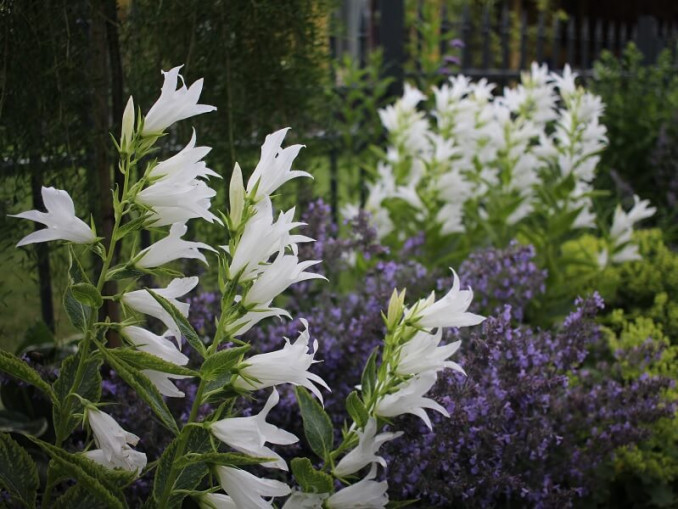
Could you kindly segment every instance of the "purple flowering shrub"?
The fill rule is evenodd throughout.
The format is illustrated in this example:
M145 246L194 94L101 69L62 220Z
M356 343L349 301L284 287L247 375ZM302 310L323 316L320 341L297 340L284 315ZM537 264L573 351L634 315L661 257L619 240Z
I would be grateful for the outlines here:
M607 480L615 450L620 447L636 444L650 436L647 426L673 413L675 407L662 401L662 394L671 385L668 377L646 376L626 382L621 372L621 365L630 356L638 358L638 351L617 351L611 357L594 318L602 305L600 298L596 295L586 300L578 300L574 309L556 333L511 324L511 309L508 305L501 314L487 319L480 330L472 332L464 342L457 359L467 372L467 378L448 371L434 387L433 395L450 413L450 419L433 415L433 432L429 432L419 421L411 420L403 428L406 434L399 443L390 445L389 477L393 496L397 498L418 498L423 506L506 507L569 507L583 497L609 497Z
M603 302L598 296L580 300L556 331L534 329L521 324L526 315L527 303L543 296L546 274L534 264L535 249L515 243L503 250L491 249L474 253L458 268L462 284L471 286L475 293L472 311L490 316L483 326L466 337L455 360L467 370L467 378L450 371L437 382L434 397L450 411L450 419L434 415L434 432L429 432L417 418L403 417L396 426L407 434L387 446L391 495L395 499L419 499L419 506L507 506L564 507L593 494L607 498L607 476L616 448L642 442L649 434L647 426L673 413L673 406L661 399L671 380L662 376L623 377L622 368L629 360L649 362L660 353L636 349L611 351L595 320ZM329 209L317 201L303 219L310 225L304 233L319 240L303 247L302 257L326 260L323 269L331 283L298 284L285 306L307 320L320 349L315 369L334 391L325 395L325 407L337 425L348 417L344 412L344 399L360 380L361 371L370 352L382 341L385 329L381 315L393 289L407 287L408 300L449 287L450 273L431 271L414 261L424 239L412 238L397 258L379 246L364 215L352 225L355 235L350 239L337 239L329 222ZM298 322L273 322L248 334L255 349L263 352L278 349L284 337L295 338L302 325ZM270 420L299 435L303 435L293 392L281 387L281 402L270 415ZM192 301L193 323L211 324L210 296L202 295ZM342 270L351 272L352 292L342 293L332 283Z

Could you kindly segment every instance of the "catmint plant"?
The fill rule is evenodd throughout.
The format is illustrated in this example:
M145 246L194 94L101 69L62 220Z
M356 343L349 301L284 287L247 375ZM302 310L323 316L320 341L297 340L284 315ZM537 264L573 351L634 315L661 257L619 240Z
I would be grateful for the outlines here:
M26 434L26 441L50 459L41 493L35 464L29 453L8 433L0 433L0 482L15 502L24 506L62 506L75 503L93 507L126 507L124 490L137 479L153 479L144 507L180 507L188 496L202 507L273 507L273 499L290 496L283 507L383 507L388 503L387 482L377 480L378 468L386 465L378 449L401 434L382 429L404 413L412 413L431 426L427 409L449 415L440 404L425 396L444 369L464 370L449 358L458 350L461 342L441 343L443 328L475 326L485 318L467 311L474 297L453 272L453 286L438 300L433 293L406 306L405 290L394 290L383 318L386 328L383 344L368 357L360 386L350 393L345 403L350 418L336 444L333 422L322 406L330 387L313 369L319 348L304 317L294 338L279 337L275 349L255 354L245 335L267 318L293 318L277 298L291 286L326 278L313 270L322 260L299 258L300 248L314 240L296 232L295 209L274 213L274 196L284 183L310 174L291 168L302 145L282 147L288 128L266 136L259 161L246 183L240 165L235 165L229 185L229 207L225 213L212 211L210 178L220 177L203 162L211 148L198 146L196 132L183 150L163 162L152 158L158 141L173 123L216 109L199 103L202 79L186 87L177 67L165 73L161 95L145 116L130 99L123 115L121 136L115 141L124 185L113 192L114 224L109 238L102 238L75 214L73 201L65 190L42 189L47 212L28 211L17 217L41 222L48 227L22 239L19 245L56 240L67 241L71 262L64 304L73 326L80 332L76 351L61 363L56 381L48 382L25 361L0 351L0 370L40 390L52 405L54 441ZM102 386L114 387L100 375L107 368L144 403L169 437L156 458L146 454L160 444L143 444L141 436L122 427L102 400ZM182 258L209 262L217 269L216 313L210 335L200 336L189 321L190 295L200 280L166 265ZM271 446L289 446L298 442L300 437L266 420L280 400L278 387L294 386L308 446L321 462L304 457L288 461ZM189 220L204 220L222 229L223 244L218 247L183 239ZM240 416L241 400L253 397L263 391L267 400L259 413ZM154 230L163 238L141 251L134 240L142 230ZM83 258L92 252L102 260L94 280L83 269ZM121 318L98 317L105 300L121 307ZM189 398L179 418L170 409L167 398ZM106 281L122 281L120 292L109 296L104 290ZM112 331L123 337L123 347L114 348L107 339ZM283 473L290 470L299 489L293 490ZM166 283L145 287L145 275ZM115 260L118 251L130 254L127 260Z

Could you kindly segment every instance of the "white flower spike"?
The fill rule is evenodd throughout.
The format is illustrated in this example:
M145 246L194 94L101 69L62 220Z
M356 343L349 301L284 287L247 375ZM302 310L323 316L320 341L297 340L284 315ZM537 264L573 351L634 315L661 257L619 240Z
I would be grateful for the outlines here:
M189 359L166 337L157 335L147 330L137 326L126 326L121 329L122 334L130 340L138 350L154 355L168 362L181 366L188 364Z
M147 461L145 454L130 448L137 444L139 440L137 436L124 430L111 416L104 412L94 409L87 409L87 417L98 449L88 451L84 454L90 459L108 468L119 468L140 473L146 465Z
M279 481L270 479L261 479L250 473L240 469L224 466L217 466L216 470L221 485L224 490L233 500L237 508L260 509L272 508L271 502L267 501L262 497L276 497L289 495L291 492L289 486Z
M298 442L298 438L294 435L267 422L266 418L271 410L279 401L279 394L274 387L262 411L255 416L243 417L225 418L210 425L210 432L220 440L237 451L256 457L269 458L276 458L272 461L261 465L265 467L282 469L288 471L287 463L276 453L264 444L269 443L283 445L288 445Z
M187 88L179 72L182 66L178 66L167 72L163 71L164 81L159 98L151 108L145 118L143 130L144 135L161 133L174 122L204 113L216 110L214 106L198 104L199 97L202 91L203 79L199 79ZM183 85L177 89L177 82L179 78Z
M398 364L396 368L396 372L401 375L413 375L421 373L425 371L438 371L446 368L450 368L463 374L465 374L462 368L456 363L447 359L455 353L461 345L461 341L456 341L447 345L439 346L442 336L442 328L438 327L436 334L431 334L425 331L419 331L413 338L403 345L400 351Z
M151 268L160 266L175 260L184 258L197 259L207 264L206 257L198 250L203 249L215 252L215 249L204 243L187 241L180 239L187 231L187 226L182 223L175 223L170 228L169 235L140 252L135 263L136 266L142 268Z
M96 236L90 227L75 215L74 204L70 196L66 191L56 189L52 187L42 187L41 193L47 212L32 210L9 216L26 219L44 224L47 228L36 231L28 235L19 241L17 248L25 245L55 240L65 240L80 244L92 243L96 240Z

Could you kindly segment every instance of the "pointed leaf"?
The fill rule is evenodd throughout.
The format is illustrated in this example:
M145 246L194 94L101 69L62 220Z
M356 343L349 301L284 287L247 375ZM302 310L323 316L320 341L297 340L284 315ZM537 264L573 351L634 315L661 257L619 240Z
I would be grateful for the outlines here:
M239 453L230 453L208 452L210 453L184 455L176 464L177 468L183 468L190 465L197 464L207 464L225 466L249 466L269 462L275 460L275 458L262 458L254 457Z
M296 387L295 390L302 417L304 430L307 440L312 450L322 459L327 461L333 448L333 427L329 417L320 404L304 387Z
M378 350L376 347L372 352L366 364L361 377L361 389L364 399L368 400L376 384L377 378L377 373L376 362Z
M80 303L91 308L99 309L103 304L103 300L99 292L95 286L89 283L82 282L74 284L69 288L74 298Z
M249 349L250 345L242 345L244 346L235 347L219 351L207 358L204 362L201 368L201 375L204 380L216 380L219 376L229 372L240 363L242 357Z
M123 225L118 228L115 235L115 241L120 240L128 234L137 230L141 229L143 225L147 218L143 216L141 216L127 222Z
M92 310L89 306L83 305L74 295L70 287L69 286L64 295L64 307L71 323L75 328L83 332L87 330Z
M47 429L48 425L47 419L43 417L32 419L26 415L20 412L10 410L0 409L0 432L15 432L33 435L37 437L41 436Z
M101 503L105 503L107 508L126 508L126 503L121 490L117 488L112 480L107 478L107 473L112 472L97 464L82 455L72 454L41 440L30 437L27 437L45 451L52 459L54 466L67 476L76 480L79 485L86 490ZM128 477L131 472L124 472Z
M49 384L42 379L38 372L33 369L25 362L8 352L0 350L0 370L10 375L39 389L48 396L53 402L57 402L54 392Z
M204 358L206 355L206 349L198 335L188 321L173 304L163 297L149 289L147 290L163 308L163 309L169 313L179 328L182 334L193 348Z
M175 434L180 433L175 421L160 393L150 380L142 373L123 360L115 356L112 351L104 348L102 351L107 362L128 385L133 388L136 392L149 406L167 428Z
M332 493L334 489L332 476L326 473L314 469L309 458L301 458L297 457L291 460L291 469L294 476L301 488L303 492L312 493Z
M363 402L356 391L352 391L346 399L346 407L350 416L359 428L364 428L369 418L369 414Z
M64 437L76 427L78 422L72 414L82 412L83 408L79 399L75 397L68 397L71 393L75 393L92 402L97 402L101 395L101 376L99 371L101 364L100 356L89 356L83 363L83 374L78 385L74 388L80 352L65 358L61 365L59 376L54 384L54 391L58 402L53 408L53 419L56 426L63 426ZM66 413L61 409L67 397L70 401L65 407Z
M186 367L177 365L173 363L169 362L149 353L140 351L130 348L116 348L108 350L108 353L115 356L122 361L137 369L149 369L172 374L187 376L199 376L199 373Z
M18 501L25 507L35 507L36 495L39 484L37 469L35 463L25 449L12 439L9 434L4 433L0 433L0 486L7 490L12 498Z

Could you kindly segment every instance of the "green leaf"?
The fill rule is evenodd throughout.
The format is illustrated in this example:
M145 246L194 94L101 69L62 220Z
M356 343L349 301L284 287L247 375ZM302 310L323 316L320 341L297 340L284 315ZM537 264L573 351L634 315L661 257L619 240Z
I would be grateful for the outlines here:
M325 461L329 460L329 455L333 448L333 427L329 417L320 404L307 390L302 387L296 387L295 390L302 417L305 434L312 451Z
M56 398L51 386L41 378L38 372L33 369L25 362L8 352L0 350L0 370L37 388L49 396L52 401L57 402Z
M82 304L74 295L70 287L68 287L64 295L64 302L63 300L64 307L71 323L75 328L83 332L86 332L88 327L89 321L92 311L90 307Z
M368 400L373 391L377 381L377 373L376 362L378 351L376 347L370 355L363 371L361 378L361 389L364 399Z
M25 507L35 507L36 497L36 493L39 486L38 472L35 464L26 450L10 437L10 435L5 433L0 433L0 486L3 486L9 493L11 497L19 502Z
M153 487L153 495L156 505L160 503L162 498L166 491L170 493L176 490L194 490L200 482L210 471L204 463L196 463L186 466L170 485L170 478L172 470L176 467L178 440L182 437L177 437L165 450L158 462ZM182 458L191 453L204 453L212 451L209 431L198 428L184 428L183 433L190 433L181 457ZM169 502L163 505L161 509L180 507L183 499L187 495L184 493L175 493L168 498Z
M264 458L254 457L239 453L229 453L210 452L201 454L198 453L185 455L176 462L177 468L183 468L190 465L199 464L207 464L225 466L249 466L269 462L275 460L275 458Z
M163 308L163 309L169 313L179 328L182 334L193 348L204 358L206 357L206 349L198 335L188 321L173 304L163 297L149 289L147 290Z
M47 429L48 425L47 419L43 417L33 419L20 412L4 409L0 409L0 432L15 432L37 436L41 436Z
M219 351L207 358L204 362L201 368L201 377L206 380L216 380L219 376L229 372L240 363L242 357L249 349L250 345L242 345L244 346L235 347Z
M95 286L89 283L82 282L74 284L70 287L73 297L80 303L91 308L98 309L103 305L103 300L99 292Z
M95 507L99 504L99 500L92 494L85 489L79 484L78 484L70 488L50 506L54 509L90 509Z
M69 397L69 404L65 407L69 413L63 414L62 406L71 393L75 393L87 400L94 402L99 401L101 394L101 377L100 372L101 360L99 356L88 356L83 365L83 375L77 387L74 387L80 352L66 358L61 365L59 377L53 385L57 403L53 408L53 419L56 426L63 426L64 437L77 427L78 421L72 414L83 412L83 406L79 399L74 397Z
M332 476L324 472L319 471L313 468L312 463L309 458L303 458L295 457L291 462L291 469L294 476L301 488L303 492L312 493L332 493L334 489Z
M58 468L64 474L76 480L81 487L86 490L101 503L105 503L107 508L125 508L126 504L122 491L115 485L114 477L108 473L118 471L108 470L90 460L83 455L71 454L62 449L35 438L27 437L45 451L51 457L54 464L54 468ZM123 471L127 480L133 476L132 472Z
M366 424L369 418L369 414L363 402L358 395L356 391L352 391L346 399L346 407L350 416L359 428L363 428Z
M159 418L164 426L175 434L179 434L179 430L174 419L161 395L157 389L148 378L138 370L114 355L112 351L105 348L101 350L105 357L107 362L128 385L133 388L136 392L149 406Z
M116 241L121 239L131 232L141 229L144 223L148 219L144 216L140 216L128 222L118 228L115 235L115 239Z
M172 374L188 376L199 376L199 373L188 368L171 363L151 354L130 348L117 348L108 350L108 353L115 356L123 362L137 369L149 369Z

